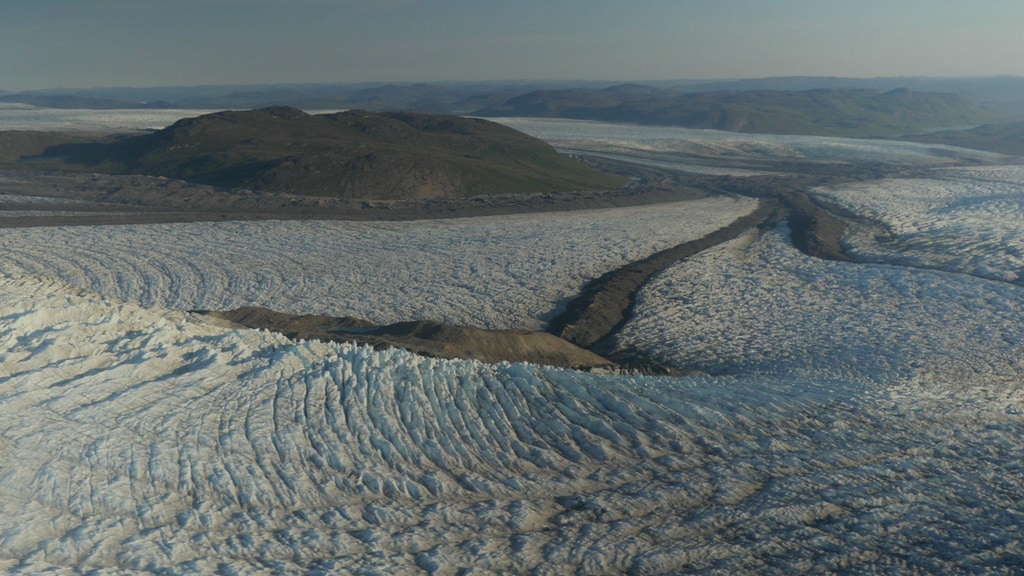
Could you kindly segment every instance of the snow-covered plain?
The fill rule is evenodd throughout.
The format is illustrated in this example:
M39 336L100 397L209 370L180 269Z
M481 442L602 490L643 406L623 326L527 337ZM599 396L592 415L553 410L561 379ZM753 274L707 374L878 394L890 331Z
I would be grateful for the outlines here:
M906 265L934 268L1012 282L1024 281L1024 165L937 169L931 179L894 179L816 189L815 194L880 224L881 228L851 222L848 236L844 240L851 252L862 259Z
M431 360L405 353L314 342L292 342L269 332L226 329L185 313L141 308L40 277L0 272L0 567L12 573L131 573L355 573L359 574L532 572L541 574L803 572L1014 572L1020 568L1024 491L1020 407L957 394L939 401L854 383L768 377L663 379L610 377L522 365Z
M73 284L149 306L188 310L204 309L221 310L253 305L294 313L363 317L379 323L426 319L490 328L538 328L588 281L612 269L684 241L699 238L754 210L758 202L748 199L714 198L668 204L617 209L410 222L272 221L90 227L0 229L6 262L28 273L57 276Z

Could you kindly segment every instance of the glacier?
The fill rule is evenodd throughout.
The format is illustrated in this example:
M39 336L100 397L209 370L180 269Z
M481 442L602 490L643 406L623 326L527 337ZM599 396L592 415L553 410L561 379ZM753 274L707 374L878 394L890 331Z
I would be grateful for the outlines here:
M925 178L894 179L816 188L813 194L856 214L860 218L848 221L849 233L844 241L851 253L861 260L935 269L1016 283L1024 280L1024 165L1005 165L965 168L950 168L934 170Z
M608 271L684 241L697 239L753 211L759 202L746 198L717 197L667 204L597 210L403 222L277 221L5 229L0 230L6 263L24 272L56 276L75 285L149 306L188 310L226 310L244 306L260 306L291 313L362 317L381 324L410 320L433 320L493 329L508 328L539 329L588 281Z
M764 172L726 166L736 161L755 162L763 160L783 160L824 161L841 163L878 162L908 166L947 165L953 156L980 162L996 162L1005 158L1000 154L947 146L888 140L816 136L753 134L662 126L650 126L552 118L522 118L510 117L490 119L544 140L555 146L592 153L627 156L641 163L660 162L664 168L670 162L675 168L690 172L743 176ZM696 157L706 161L701 165L692 164Z
M679 368L693 368L715 374L830 379L868 383L892 390L903 387L968 394L999 389L1017 402L1024 400L1020 382L1024 381L1024 292L1015 285L965 275L888 265L823 261L803 254L791 245L788 228L784 225L764 234L752 231L664 270L638 293L635 315L618 336L620 346L633 346Z
M0 130L65 131L82 131L115 132L160 130L183 118L214 112L217 110L172 109L119 109L106 110L41 108L30 106L0 106Z
M532 365L429 359L401 351L288 339L275 333L237 328L184 310L257 304L294 312L363 316L381 322L425 317L486 327L538 327L586 281L625 262L717 229L754 209L753 200L722 199L604 211L406 223L243 222L0 230L5 257L0 264L0 572L19 574L451 574L1020 573L1024 519L1024 392L1019 255L1019 167L936 168L924 177L821 187L814 196L863 217L849 219L845 248L865 264L823 262L794 250L785 226L744 235L658 273L638 295L636 312L618 342L707 375L675 378L592 374ZM944 166L949 148L878 141L747 135L542 119L507 119L507 123L555 143L691 171L749 176L758 171L685 164L693 156ZM153 117L29 110L0 113L0 128L21 114L33 125L146 128ZM1000 156L956 150L986 163Z
M0 566L10 573L350 573L355 574L528 572L545 574L776 571L1013 572L1019 568L1024 476L1020 401L989 400L977 394L934 397L938 380L927 395L863 382L769 376L663 378L603 376L529 365L447 361L333 343L291 341L270 332L234 329L184 312L145 307L46 278L5 270L0 277Z

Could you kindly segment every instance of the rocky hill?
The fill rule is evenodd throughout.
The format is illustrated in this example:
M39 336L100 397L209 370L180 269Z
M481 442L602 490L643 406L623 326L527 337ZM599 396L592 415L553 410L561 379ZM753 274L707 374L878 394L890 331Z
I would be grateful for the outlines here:
M50 147L45 155L60 158L66 166L113 174L139 174L167 177L216 186L298 194L363 199L416 199L615 188L625 182L621 177L601 173L559 153L543 141L490 121L445 115L351 111L313 116L295 108L274 107L250 111L226 111L181 120L162 130L149 134L127 137L115 141Z

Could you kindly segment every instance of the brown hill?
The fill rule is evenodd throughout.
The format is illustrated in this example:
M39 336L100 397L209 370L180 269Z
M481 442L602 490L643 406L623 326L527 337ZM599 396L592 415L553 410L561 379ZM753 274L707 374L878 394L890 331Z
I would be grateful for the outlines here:
M512 193L534 193L615 188L625 183L621 177L601 173L559 153L545 142L494 122L457 116L352 111L314 116L293 108L275 107L250 111L226 111L183 120L155 133L124 138L115 142L53 146L46 154L63 158L64 162L98 172L162 176L222 187L361 199L404 199L477 196Z

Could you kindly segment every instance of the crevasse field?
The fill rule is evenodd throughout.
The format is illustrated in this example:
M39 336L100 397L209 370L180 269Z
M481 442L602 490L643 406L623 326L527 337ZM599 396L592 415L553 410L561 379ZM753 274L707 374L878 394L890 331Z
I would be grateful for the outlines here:
M936 170L934 180L880 182L817 192L873 220L851 228L850 244L868 264L824 262L804 256L790 246L785 227L744 235L662 272L643 291L621 339L678 366L698 367L709 375L683 378L607 376L525 365L433 360L406 353L315 342L294 342L268 332L233 329L182 310L264 297L266 303L303 311L319 302L364 315L430 314L488 325L539 323L583 282L620 262L711 230L752 209L753 203L727 199L619 211L407 224L215 224L0 231L6 257L0 267L0 567L11 573L475 574L498 573L574 574L779 573L1019 573L1024 567L1024 420L1021 388L1024 296L1014 279L976 273L966 262L1009 271L1015 213L985 206L1013 200L1014 168ZM872 232L909 221L922 247L916 261L901 265ZM964 234L997 230L999 242L959 242L962 260L937 263L950 221ZM929 228L928 210L949 216ZM259 268L260 253L274 266Z
M1024 381L1024 291L1015 285L965 275L879 264L854 264L823 261L800 253L788 242L788 230L783 227L763 235L748 233L667 269L641 291L635 318L628 323L619 341L654 353L661 360L680 367L692 367L713 374L789 377L870 383L891 391L902 386L935 392L961 390L1015 396Z

